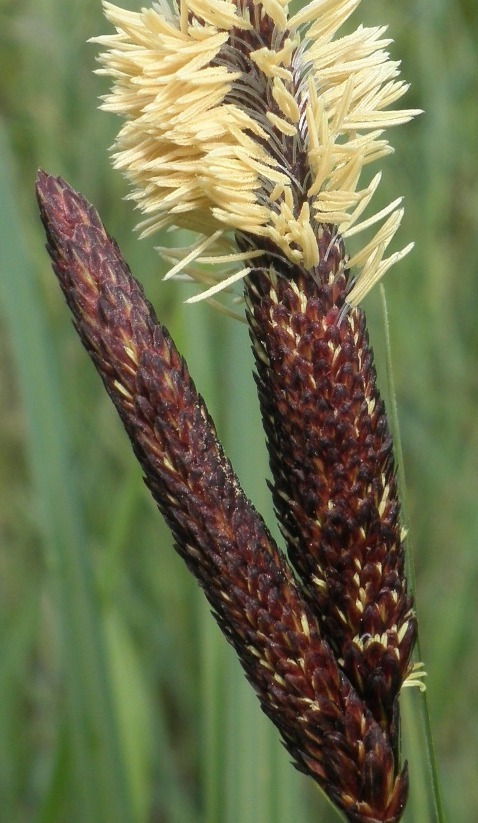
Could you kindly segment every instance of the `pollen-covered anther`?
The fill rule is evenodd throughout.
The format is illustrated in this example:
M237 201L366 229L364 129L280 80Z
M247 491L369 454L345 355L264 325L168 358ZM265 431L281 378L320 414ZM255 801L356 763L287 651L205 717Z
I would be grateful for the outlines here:
M272 125L276 127L281 133L287 136L296 136L296 127L283 118L278 116L272 112L267 112L266 116ZM271 196L270 200L276 199Z
M292 73L289 69L293 54L301 41L297 36L293 38L287 37L284 41L282 47L277 50L272 49L265 46L259 49L250 52L250 58L260 71L267 77L271 78L278 77L285 81L290 83L292 80Z
M287 88L282 79L276 76L273 80L272 85L272 96L283 113L285 117L295 124L300 120L300 110L297 101Z

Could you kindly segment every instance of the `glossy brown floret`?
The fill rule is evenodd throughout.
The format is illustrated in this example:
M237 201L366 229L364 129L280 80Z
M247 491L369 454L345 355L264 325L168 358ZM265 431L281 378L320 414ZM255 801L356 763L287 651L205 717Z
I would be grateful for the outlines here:
M400 771L388 738L340 668L328 643L322 638L317 619L296 586L290 568L275 545L262 520L243 493L217 439L214 426L178 352L165 329L159 325L137 282L133 279L117 247L104 230L94 209L61 180L40 173L36 187L53 267L74 317L75 325L121 417L144 472L145 479L176 540L177 549L199 581L226 636L233 645L267 715L275 722L298 768L312 776L345 813L348 820L359 823L400 820L408 791L406 769Z
M416 635L416 622L404 574L404 553L399 516L400 512L391 439L384 408L376 383L376 374L362 310L344 307L348 285L343 244L324 226L320 241L321 263L311 272L261 259L246 281L246 296L263 420L268 440L275 507L287 544L289 556L303 583L305 595L320 620L322 630L346 675L397 745L397 696L410 668L410 658Z

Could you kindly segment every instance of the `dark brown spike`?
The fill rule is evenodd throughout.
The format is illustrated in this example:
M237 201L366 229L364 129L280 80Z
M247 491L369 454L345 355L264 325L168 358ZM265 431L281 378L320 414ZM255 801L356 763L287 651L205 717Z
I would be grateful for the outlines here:
M290 267L278 271L278 263L260 259L246 282L246 296L263 420L268 440L275 507L287 543L289 556L303 583L305 595L321 622L321 628L346 674L387 733L397 742L397 696L410 668L410 658L416 635L416 622L404 575L404 555L399 518L399 505L392 446L383 403L376 385L376 374L362 310L344 308L347 285L343 244L324 228L320 243L322 261L313 273Z
M179 354L165 329L160 326L115 244L106 233L92 207L61 180L39 172L37 193L52 263L82 339L120 415L146 477L146 482L174 535L177 549L201 584L222 629L237 652L247 676L258 695L263 709L278 728L298 768L313 777L353 822L399 821L407 799L407 770L400 771L389 741L337 664L330 646L322 639L317 620L298 590L290 570L256 511L244 495L216 437L214 426Z

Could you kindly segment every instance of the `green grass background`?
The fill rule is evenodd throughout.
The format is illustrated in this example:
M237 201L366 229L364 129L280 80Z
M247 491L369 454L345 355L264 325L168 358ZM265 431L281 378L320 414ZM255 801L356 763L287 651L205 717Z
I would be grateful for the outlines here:
M97 97L107 87L93 72L95 49L86 38L107 30L98 0L0 0L0 819L5 823L298 823L339 821L312 783L295 772L210 615L200 592L172 548L169 535L149 498L119 422L73 330L47 258L33 194L36 167L63 176L94 203L188 362L243 484L270 524L274 520L265 481L267 463L251 371L246 327L218 315L207 306L185 306L186 286L160 282L164 267L150 242L138 240L124 181L110 169L107 151L119 122L97 110ZM405 194L406 213L398 242L417 241L413 253L386 277L393 365L406 475L406 498L415 557L417 602L431 713L445 807L452 823L478 820L478 580L478 324L477 320L478 166L478 7L475 0L367 0L354 22L389 23L405 78L412 83L405 105L424 108L427 114L389 135L397 153L385 161L380 203ZM410 762L411 794L406 823L435 822L418 693L407 692L404 708L404 746ZM378 289L365 301L384 394L387 385L383 316Z

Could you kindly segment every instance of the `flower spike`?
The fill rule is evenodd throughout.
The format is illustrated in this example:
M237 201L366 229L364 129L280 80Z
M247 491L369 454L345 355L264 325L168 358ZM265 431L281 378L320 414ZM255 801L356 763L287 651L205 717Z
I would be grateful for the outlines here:
M130 13L104 2L105 14L118 33L95 38L106 50L99 56L103 67L98 71L113 78L113 89L104 99L103 108L125 118L114 147L114 163L133 183L132 196L145 216L141 226L144 234L172 224L198 233L196 257L200 257L205 237L220 233L227 247L230 234L253 236L256 250L276 249L286 260L311 271L319 262L319 233L322 225L335 225L339 234L346 234L369 199L371 185L359 189L362 167L392 151L382 135L385 128L408 121L418 110L388 110L408 88L398 77L398 63L389 59L384 27L368 28L360 26L352 33L337 39L337 32L358 5L360 0L317 0L289 18L287 2L250 0L180 0L177 11L164 1L152 8ZM354 255L348 302L355 306L372 286L410 247L383 259L383 255L400 222L400 211L394 210L389 218L386 243L381 228L367 244L363 254ZM210 297L234 281L223 269L203 296ZM196 277L190 253L184 271Z
M247 320L256 363L256 378L271 467L274 504L293 570L274 542L258 513L246 498L217 439L214 426L182 360L92 207L61 180L39 173L37 191L53 267L75 319L75 325L121 417L154 498L173 533L177 549L204 590L221 629L236 650L246 674L299 769L310 775L353 823L399 823L408 791L406 767L400 768L399 693L406 684L423 688L421 664L411 662L418 627L405 575L404 541L392 444L360 301L387 270L412 248L387 253L404 215L400 197L374 214L367 211L381 180L380 172L363 183L363 168L391 151L383 131L413 118L419 111L391 109L408 88L399 78L399 64L389 58L385 27L363 27L339 37L339 30L361 0L314 0L292 17L284 0L161 0L151 8L132 13L105 2L105 14L117 33L94 38L103 48L100 71L114 80L102 107L124 118L112 152L115 164L133 184L131 195L143 215L142 234L174 226L193 232L190 246L161 250L172 267L167 277L190 277L204 288L190 300L209 299L243 281ZM347 251L349 239L371 230L361 247Z
M311 274L297 267L284 274L276 264L252 270L246 280L246 299L263 421L268 440L275 507L291 560L303 584L305 596L320 619L322 631L335 653L340 665L397 748L398 744L398 693L412 669L410 659L416 637L416 620L404 574L404 548L391 439L383 403L378 392L372 351L369 347L363 312L358 308L343 313L347 288L343 246L324 231L321 238L323 263Z
M247 676L257 693L264 711L277 726L297 768L313 778L353 823L398 823L407 798L407 766L400 770L389 740L338 665L329 644L322 638L319 622L297 588L291 570L272 539L263 522L245 496L216 437L214 426L182 360L166 330L160 325L112 239L106 233L94 209L62 180L38 173L37 194L53 266L80 335L123 422L151 492L174 535L176 547L205 592L220 627L237 652Z

